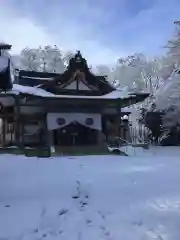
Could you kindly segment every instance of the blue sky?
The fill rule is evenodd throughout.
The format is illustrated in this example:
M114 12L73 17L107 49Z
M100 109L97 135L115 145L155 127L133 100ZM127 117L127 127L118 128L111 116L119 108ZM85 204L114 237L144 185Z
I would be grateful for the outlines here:
M56 44L61 48L65 50L75 50L80 49L83 53L88 58L91 63L111 63L119 57L122 57L136 52L140 52L145 54L149 57L160 54L164 51L163 47L171 36L174 30L173 22L180 19L180 1L178 0L93 0L4 0L0 0L0 29L4 30L0 38L13 44L13 52L18 53L20 49L27 46L32 47L48 44Z

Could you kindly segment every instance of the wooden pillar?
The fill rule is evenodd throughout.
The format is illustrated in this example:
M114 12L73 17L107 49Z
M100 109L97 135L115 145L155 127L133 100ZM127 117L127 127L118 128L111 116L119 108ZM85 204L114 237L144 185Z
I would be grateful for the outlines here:
M21 126L20 111L20 105L18 96L16 96L14 97L15 101L15 137L16 145L19 147L21 147Z
M48 129L47 120L47 114L45 114L44 121L44 126L46 138L46 144L49 150L50 154L53 152L54 152L55 148L54 150L54 136L53 131L52 131Z
M107 139L105 138L107 138L103 133L102 131L97 131L97 144L99 145L103 145Z
M2 146L5 146L6 140L6 120L5 115L2 120L3 121L2 124Z
M48 146L49 148L49 142L48 137L49 133L48 135L47 119L47 114L45 114L43 115L42 124L43 132L44 142L47 148Z
M25 146L25 120L19 116L19 124L20 138L20 142L21 148L24 148Z
M53 151L54 153L54 140L53 131L50 131L49 129L48 134L48 146L52 154Z
M121 137L122 136L121 131L122 131L121 122L121 104L120 99L118 99L117 108L117 112L116 125L117 137Z

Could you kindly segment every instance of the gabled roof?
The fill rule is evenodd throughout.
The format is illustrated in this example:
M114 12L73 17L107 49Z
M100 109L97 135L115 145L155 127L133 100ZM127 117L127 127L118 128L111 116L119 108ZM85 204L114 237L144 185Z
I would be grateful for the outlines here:
M16 70L19 71L19 76L16 77L15 83L25 86L29 86L34 87L32 86L37 86L41 85L44 89L48 88L50 86L55 86L59 81L60 83L60 85L66 85L70 84L70 78L68 82L68 73L66 76L66 72L61 74L62 73L54 73L42 72L34 71L20 70ZM110 92L110 90L114 90L115 88L108 82L104 76L93 75L93 78L96 78L95 82L92 78L90 81L91 83L91 81L95 84L91 84L94 86L97 81L100 89L102 89L102 87L105 92ZM88 84L90 83L85 83Z
M10 50L12 46L13 45L11 45L4 43L0 43L0 50Z
M44 78L51 79L58 76L60 74L56 73L43 72L35 71L23 70L19 70L19 75L20 77L24 77L35 78L40 79Z
M54 78L58 76L58 74L56 73L40 72L34 71L20 70L16 69L16 70L18 73L18 75L16 77L15 83L18 84L25 86L29 86L34 87L32 86L37 86L46 82L46 81L50 81L54 79Z
M69 84L74 80L73 78L74 74L78 71L82 72L85 76L84 80L80 79L85 82L83 83L93 89L94 88L98 89L98 95L102 95L110 92L116 89L107 81L105 76L97 76L90 72L90 71L87 64L86 59L82 58L82 57L79 51L74 57L70 59L69 64L67 67L66 71L62 73L50 73L44 72L28 71L20 70L18 80L15 82L22 85L31 86L36 86L40 85L40 87L49 91L53 91L52 89L57 87L57 85L60 89Z

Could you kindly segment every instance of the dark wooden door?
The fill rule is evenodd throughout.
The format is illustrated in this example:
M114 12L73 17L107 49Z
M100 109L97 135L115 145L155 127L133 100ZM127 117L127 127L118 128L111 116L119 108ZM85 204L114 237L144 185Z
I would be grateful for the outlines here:
M62 146L76 146L93 145L97 144L97 131L95 130L82 125L76 122L64 127L54 131L54 139L55 145Z

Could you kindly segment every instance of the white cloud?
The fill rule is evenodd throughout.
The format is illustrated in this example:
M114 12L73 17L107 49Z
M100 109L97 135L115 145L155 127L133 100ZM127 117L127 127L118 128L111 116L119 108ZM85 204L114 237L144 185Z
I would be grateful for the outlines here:
M18 54L22 49L23 48L27 46L32 47L36 47L40 45L51 44L53 44L53 39L47 34L45 30L40 27L39 27L34 24L30 20L23 18L19 18L14 15L13 15L12 11L11 11L7 9L0 9L0 22L1 36L1 40L13 45L12 50L13 54Z
M48 44L57 45L63 50L80 50L87 59L90 64L113 64L118 57L123 57L132 54L137 51L145 54L150 57L161 53L165 50L162 48L170 36L173 28L173 21L179 16L180 12L177 4L178 0L173 0L162 5L163 0L159 0L147 8L143 8L141 2L144 0L137 0L136 4L132 1L122 0L103 1L87 0L80 1L74 0L61 1L57 0L50 2L46 0L20 0L0 0L0 20L1 38L9 43L13 45L13 52L17 54L23 47L35 47Z
M101 64L111 63L115 62L119 54L114 53L111 49L103 46L98 41L87 38L83 38L82 34L78 34L78 30L82 32L83 31L82 26L76 24L72 25L72 23L66 23L64 19L58 19L62 21L58 29L54 33L50 32L48 27L44 28L36 21L31 18L19 17L14 10L14 9L7 5L7 1L3 6L3 10L0 6L0 18L1 40L13 45L12 46L12 54L18 54L24 47L36 47L40 45L52 44L52 45L56 44L62 49L67 50L71 50L75 51L79 49L82 51L83 55L87 58L89 63L92 64L103 63ZM53 23L51 21L51 26ZM0 4L1 7L1 1Z

